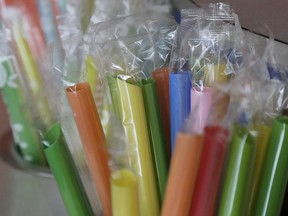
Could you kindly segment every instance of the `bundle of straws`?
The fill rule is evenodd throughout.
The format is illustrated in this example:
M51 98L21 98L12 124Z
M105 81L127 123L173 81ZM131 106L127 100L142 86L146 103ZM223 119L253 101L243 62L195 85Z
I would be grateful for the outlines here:
M75 16L77 9L67 16L60 13L65 1L33 1L26 4L5 3L5 11L1 11L3 23L0 33L0 83L1 93L8 111L16 147L25 162L40 166L49 166L55 179L69 215L162 216L195 215L280 215L288 178L288 141L287 92L288 71L275 61L273 50L273 38L267 39L267 46L264 53L257 53L254 41L242 31L237 15L224 3L210 4L201 8L185 9L181 11L181 23L177 24L172 16L151 11L148 6L146 13L138 13L142 1L132 4L134 8L112 8L106 21L99 0L88 17ZM68 8L76 9L71 3ZM81 10L90 8L82 5ZM120 15L112 14L117 10ZM102 11L97 18L97 12Z

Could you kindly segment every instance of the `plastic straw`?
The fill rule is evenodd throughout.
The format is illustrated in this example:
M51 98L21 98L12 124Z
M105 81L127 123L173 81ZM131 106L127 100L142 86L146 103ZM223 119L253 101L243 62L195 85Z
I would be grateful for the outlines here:
M161 68L156 70L152 73L152 77L156 82L156 86L157 94L159 102L161 117L165 135L166 146L169 159L170 159L171 153L171 143L170 122L170 105L169 84L169 68Z
M138 189L137 178L131 171L123 169L124 170L119 170L113 173L111 178L111 182L112 202L113 216L138 216L139 214L138 193Z
M205 129L203 148L202 154L199 167L197 178L195 185L195 189L192 200L191 206L190 215L197 216L199 215L204 216L210 216L215 215L216 211L217 197L220 190L220 183L228 141L228 130L225 129L219 126L206 126Z
M115 77L109 77L109 86L111 95L116 94L111 98L115 108L118 107L118 116L123 126L128 139L129 149L135 149L135 153L138 156L131 156L130 160L134 170L138 177L139 191L139 209L140 215L159 216L159 200L157 194L157 188L154 173L152 156L150 146L148 128L146 122L144 104L141 88L136 85L128 83L129 82Z
M268 144L267 153L263 167L263 172L261 176L261 180L259 188L259 193L257 196L257 200L255 208L253 215L280 215L281 207L284 196L287 183L288 175L288 156L288 117L280 116L275 119L272 129Z
M164 197L166 186L168 174L168 170L169 166L163 130L160 113L159 106L157 99L155 81L151 79L143 79L140 86L142 90L143 97L146 114L147 123L149 131L151 147L153 158L154 169L155 173L157 186L158 190L158 195L160 199L160 203L162 204Z
M51 127L45 135L43 141L44 151L52 172L55 178L67 211L70 216L85 216L94 215L91 207L81 182L71 155L68 149L65 141L59 124L55 124L55 125Z
M189 211L195 183L197 175L203 144L203 136L199 135L191 135L180 132L177 137L174 154L173 154L170 168L168 181L161 216L173 216L188 215Z
M191 82L190 77L191 79L191 74L188 72L182 72L180 73L171 73L169 78L170 82L170 110L171 132L171 150L173 155L173 152L176 139L177 134L183 125L184 124L184 120L187 118L190 113L190 100Z
M106 142L105 138L98 114L93 98L92 93L90 87L88 83L79 83L74 86L71 86L66 89L66 93L71 107L74 114L74 116L86 156L90 171L92 175L93 180L100 198L101 203L103 208L104 214L108 216L112 214L111 204L110 183L110 173L108 165L108 155L106 147Z
M23 159L32 163L45 166L47 165L45 157L41 146L40 139L36 131L33 126L32 116L30 114L25 108L25 96L18 77L19 71L15 58L12 56L8 56L0 59L0 85L2 96L9 114L10 121L12 128L15 141L20 148L22 155Z
M255 167L252 176L252 186L249 201L249 208L248 212L252 214L251 210L255 207L255 201L259 198L255 198L258 193L259 188L259 184L262 180L260 179L265 158L268 145L268 141L271 130L268 126L259 124L257 124L253 126L252 130L255 135L256 143L255 165Z
M15 41L18 49L19 55L22 61L26 76L27 76L28 84L33 95L37 97L37 109L38 109L42 119L41 119L46 126L51 125L51 114L50 112L48 103L45 98L41 97L38 98L38 97L42 90L42 82L38 68L36 63L34 59L33 58L31 50L25 37L20 34L22 34L20 28L19 17L16 17L13 24L14 25L13 30ZM19 16L18 14L15 16Z
M193 130L197 133L203 133L203 130L206 124L207 119L211 108L212 98L212 89L206 87L201 89L199 88L192 88L191 91L191 112L197 112L198 114L195 119L193 123Z
M227 161L227 165L223 186L220 203L218 215L225 216L225 215L242 216L246 212L247 196L249 188L251 172L253 167L254 156L255 150L255 144L254 139L245 128L236 127L234 131Z

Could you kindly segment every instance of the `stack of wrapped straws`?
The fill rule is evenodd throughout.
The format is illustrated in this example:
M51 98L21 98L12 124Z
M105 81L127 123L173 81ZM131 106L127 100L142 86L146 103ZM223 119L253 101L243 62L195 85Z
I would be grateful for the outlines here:
M288 101L288 71L276 62L273 53L273 38L267 39L267 46L264 53L258 53L253 39L243 33L237 15L224 3L210 4L202 8L181 10L182 21L179 25L168 14L159 14L148 9L144 14L141 1L119 16L103 22L103 9L95 4L94 12L86 5L81 7L90 11L91 17L73 16L78 13L65 15L66 1L29 1L25 4L21 1L7 1L3 6L0 36L0 90L8 111L16 147L25 162L40 166L49 166L56 181L68 214L72 216L98 215L131 216L240 215L280 215L288 177L288 119L287 115ZM121 9L114 7L110 14ZM68 8L76 9L72 3Z

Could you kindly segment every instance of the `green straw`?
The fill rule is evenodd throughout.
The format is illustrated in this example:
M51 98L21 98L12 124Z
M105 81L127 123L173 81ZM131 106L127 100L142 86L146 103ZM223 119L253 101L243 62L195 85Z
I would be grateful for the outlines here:
M227 161L226 170L223 186L219 209L218 215L223 216L231 216L229 215L238 216L242 216L246 211L246 207L247 203L245 202L247 197L250 183L250 178L253 165L254 156L255 148L255 143L253 138L245 128L236 127L234 131Z
M285 190L288 178L288 117L280 116L275 119L272 129L268 144L268 147L265 161L263 167L263 172L261 176L261 180L255 208L253 215L280 215L281 208L285 192Z
M57 183L59 189L67 211L70 216L90 216L94 215L86 194L77 171L71 155L67 147L61 128L59 124L54 124L48 131L45 135L43 140L44 152L53 174Z
M41 146L40 139L36 131L33 126L32 116L30 114L24 107L25 103L25 96L23 92L23 88L21 87L20 80L18 76L19 70L17 66L16 61L14 56L7 56L0 59L0 85L2 96L6 106L9 116L10 122L12 127L14 139L17 145L19 146L23 159L30 163L38 165L48 166Z
M140 85L142 92L143 96L147 122L148 127L149 131L151 148L153 159L154 169L158 191L158 195L160 199L160 207L162 203L164 198L168 174L169 165L165 142L164 134L158 102L156 94L156 85L154 79L143 79Z

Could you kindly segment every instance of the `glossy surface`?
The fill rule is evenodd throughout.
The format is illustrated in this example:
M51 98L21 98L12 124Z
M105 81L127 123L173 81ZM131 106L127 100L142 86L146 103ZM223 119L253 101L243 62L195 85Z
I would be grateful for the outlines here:
M153 161L151 152L148 128L145 113L144 103L141 88L134 84L128 83L134 81L128 80L122 80L121 78L109 77L109 85L111 96L113 93L112 99L113 104L118 110L118 117L124 128L124 130L128 140L128 149L134 151L135 153L130 155L131 166L132 166L138 178L139 190L139 211L141 216L155 216L159 215L159 200L157 192L156 179L154 173ZM125 76L124 78L130 78Z
M169 159L170 159L171 153L171 145L170 120L170 105L169 84L169 68L161 68L157 70L156 70L152 73L152 77L156 82L156 86L157 94L159 102L161 116L162 124L164 129L166 146Z
M225 216L235 215L235 216L239 215L240 216L245 215L247 202L247 196L249 188L251 172L252 172L255 150L256 146L255 145L254 139L245 128L235 127L233 134L231 143L229 147L229 150L224 179L218 215Z
M228 144L228 130L225 129L219 126L206 126L204 136L203 149L199 166L199 170L197 176L195 187L191 204L190 215L197 216L199 215L204 216L210 216L215 215L216 211L218 193L220 192L220 184L221 176L223 169L224 162L226 151Z
M146 116L149 133L152 153L153 157L153 161L156 180L158 191L158 196L160 200L160 205L162 204L164 197L167 182L169 165L168 158L164 136L164 133L160 114L159 105L156 94L156 90L155 81L151 79L143 80L140 86L142 90L144 102Z
M191 74L188 72L181 72L177 73L171 73L169 78L170 92L170 110L171 132L171 155L173 155L177 133L184 127L184 122L190 113L190 100L191 82L190 77L191 79Z
M265 125L264 125L256 124L258 125L254 125L251 132L254 134L256 142L255 164L254 170L252 176L252 183L250 195L249 200L249 205L248 210L249 214L252 214L252 209L255 208L256 200L259 199L258 194L259 189L259 185L262 180L261 175L263 171L263 165L266 159L266 155L268 144L269 137L271 132L271 128Z
M195 184L202 150L203 142L203 136L199 135L193 135L182 133L180 132L177 137L174 154L173 154L170 168L168 181L163 205L161 215L164 216L173 216L188 215Z
M60 192L68 213L71 216L76 216L80 215L87 216L92 216L93 212L82 184L71 155L68 149L65 141L59 124L55 124L55 125L51 127L45 135L43 142L44 152L50 167L51 171L53 174L57 183Z
M106 147L106 142L104 134L95 103L92 94L91 90L88 83L79 83L74 86L68 87L66 91L70 105L72 109L77 126L86 156L90 171L103 208L104 214L108 216L112 214L111 203L110 180L110 171L108 165L108 155Z
M279 116L275 120L272 129L268 144L267 152L265 161L263 167L263 172L261 176L261 182L260 182L258 198L256 202L255 211L253 211L253 215L279 215L280 213L288 178L288 156L288 117Z

